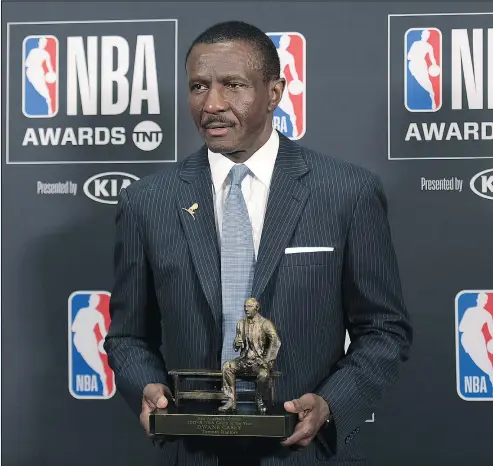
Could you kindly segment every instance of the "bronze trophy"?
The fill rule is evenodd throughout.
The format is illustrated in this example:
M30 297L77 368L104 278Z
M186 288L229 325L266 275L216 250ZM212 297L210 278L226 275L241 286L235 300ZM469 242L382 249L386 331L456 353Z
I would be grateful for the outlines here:
M275 379L282 375L273 368L281 343L278 334L272 322L260 315L260 303L254 298L248 298L244 307L246 317L238 321L233 345L234 351L240 351L239 357L225 363L221 370L174 370L169 372L174 381L174 404L171 399L167 408L154 410L150 416L150 428L152 436L179 436L183 435L214 436L240 436L286 438L292 434L297 421L297 415L286 412L282 406L276 406L274 402L275 388ZM215 383L216 390L187 390L194 380ZM237 391L237 382L251 382L256 387L252 390L242 389Z

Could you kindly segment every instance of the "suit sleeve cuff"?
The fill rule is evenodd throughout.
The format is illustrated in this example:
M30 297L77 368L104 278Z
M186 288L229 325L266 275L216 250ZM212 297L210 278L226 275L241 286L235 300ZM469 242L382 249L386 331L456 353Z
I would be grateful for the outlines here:
M137 417L139 417L142 409L142 403L143 391L146 385L153 383L165 385L169 390L171 394L173 391L166 374L158 370L137 368L131 376L117 376L117 385L121 394ZM169 398L168 402L172 402L173 400Z
M327 402L332 416L332 420L325 428L321 429L321 433L333 454L338 453L346 444L350 442L356 433L359 432L359 425L365 417L365 404L355 384L349 375L343 371L336 372L314 391Z

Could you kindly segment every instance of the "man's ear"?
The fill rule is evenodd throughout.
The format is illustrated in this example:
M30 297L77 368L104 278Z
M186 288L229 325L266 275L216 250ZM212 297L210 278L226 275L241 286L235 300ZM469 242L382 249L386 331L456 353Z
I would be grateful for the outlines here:
M284 78L273 80L269 83L270 90L269 88L270 96L268 109L271 113L276 109L278 105L281 100L284 90L285 90L286 82Z

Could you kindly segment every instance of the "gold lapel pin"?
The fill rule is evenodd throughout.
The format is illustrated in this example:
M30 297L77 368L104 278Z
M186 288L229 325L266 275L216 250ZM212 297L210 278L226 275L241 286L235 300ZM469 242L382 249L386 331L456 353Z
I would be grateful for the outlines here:
M195 216L195 212L198 208L198 204L196 203L195 202L192 206L187 209L188 208L182 208L182 210L185 210L187 212L195 219L194 214Z

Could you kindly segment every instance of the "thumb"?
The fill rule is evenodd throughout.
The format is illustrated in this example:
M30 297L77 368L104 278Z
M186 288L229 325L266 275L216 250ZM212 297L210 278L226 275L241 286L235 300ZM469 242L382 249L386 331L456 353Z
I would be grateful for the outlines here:
M302 412L306 409L304 401L301 399L293 399L293 400L285 402L284 405L285 410L292 413L298 413Z
M164 385L160 384L153 384L147 386L145 392L145 396L149 402L158 408L165 408L168 404L168 400L166 396L165 397L165 392Z
M164 395L160 395L156 402L155 403L157 408L166 408L168 404L168 400Z

